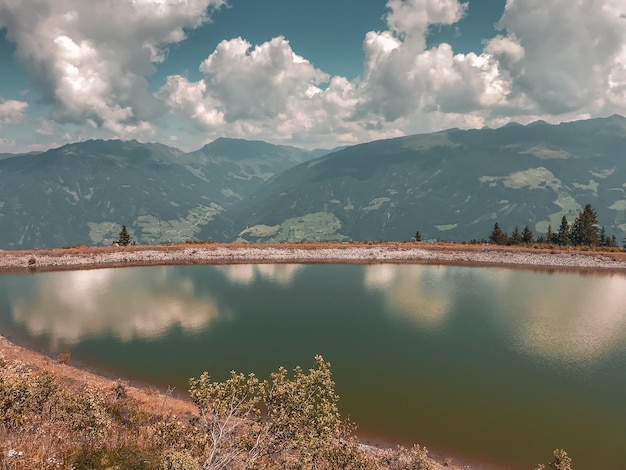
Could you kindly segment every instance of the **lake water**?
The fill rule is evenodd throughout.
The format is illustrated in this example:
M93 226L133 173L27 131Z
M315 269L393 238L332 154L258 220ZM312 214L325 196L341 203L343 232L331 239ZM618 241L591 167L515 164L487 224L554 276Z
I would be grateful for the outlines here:
M214 377L223 380L231 369L265 375L281 366L312 366L314 354L322 354L331 364L340 399L340 410L359 425L359 431L405 444L418 442L431 448L494 462L508 468L530 468L549 459L554 448L565 448L573 458L576 469L626 469L626 276L538 272L490 268L406 265L280 265L180 266L111 269L0 276L0 329L55 353L69 351L74 359L113 371L125 378L186 389L188 378L207 370Z

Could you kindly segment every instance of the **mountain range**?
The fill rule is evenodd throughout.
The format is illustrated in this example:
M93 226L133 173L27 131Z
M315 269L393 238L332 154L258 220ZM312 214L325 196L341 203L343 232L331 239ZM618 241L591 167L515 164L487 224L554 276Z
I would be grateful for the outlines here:
M264 242L310 240L408 240L419 230L423 239L465 240L487 238L496 221L506 231L527 225L538 234L558 227L564 214L571 221L587 202L592 204L607 232L621 240L626 234L626 118L615 116L552 125L539 121L528 125L510 124L498 129L463 130L455 129L372 142L343 148L310 151L256 141L221 138L190 154L164 145L112 140L76 143L39 153L0 156L0 248L11 249L112 243L124 223L137 243L153 243L193 239Z

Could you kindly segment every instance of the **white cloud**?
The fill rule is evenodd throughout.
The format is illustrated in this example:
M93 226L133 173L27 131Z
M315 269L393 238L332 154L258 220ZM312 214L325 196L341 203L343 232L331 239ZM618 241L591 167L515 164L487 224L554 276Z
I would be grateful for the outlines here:
M23 120L26 110L28 107L28 103L20 101L12 100L8 100L6 101L0 102L0 124L13 124L18 123Z
M174 112L190 119L200 128L218 135L229 135L235 137L256 137L307 145L325 145L346 144L401 135L408 131L427 130L443 117L453 121L481 125L483 121L463 115L486 103L497 103L502 100L500 94L508 92L506 84L500 83L496 65L478 56L455 56L447 43L429 50L425 50L425 37L431 24L452 24L464 16L466 5L454 0L419 0L403 1L389 0L387 20L390 31L368 33L364 41L365 59L363 77L350 82L345 77L330 77L296 54L286 39L279 37L254 47L242 38L222 42L199 67L205 77L194 83L181 75L170 76L158 94ZM429 112L438 115L424 118ZM446 102L439 107L439 98Z
M424 38L428 31L429 26L434 24L445 25L449 25L457 23L464 15L468 7L468 3L460 3L456 0L388 0L387 5L389 11L386 17L387 24L392 32L402 37L407 37L418 42L423 49L424 45Z
M444 43L428 49L425 44L429 26L433 24L453 24L463 17L468 6L455 0L388 0L388 31L367 33L364 42L365 62L362 76L352 82L343 77L330 77L296 54L284 38L279 37L255 47L241 38L222 42L199 67L205 77L195 83L180 75L170 76L158 95L180 116L189 118L199 127L216 135L229 135L235 137L255 137L306 145L324 145L347 144L454 126L479 128L489 122L490 116L510 109L524 100L510 101L511 85L508 75L502 71L496 54L508 53L520 61L524 56L511 39L503 37L490 45L493 52L481 54L454 54L450 45Z
M198 140L211 140L219 136L255 138L307 146L333 146L452 127L500 126L511 120L524 123L539 119L554 122L615 113L626 114L626 21L623 0L509 0L499 24L499 34L484 43L484 50L461 55L445 42L428 48L426 40L432 25L454 25L468 13L468 4L457 0L387 0L386 31L369 31L362 42L365 56L362 74L354 80L328 75L292 49L287 38L279 37L255 46L242 38L224 40L198 65L203 77L195 82L182 74L170 75L154 97L149 93L146 78L166 55L168 45L184 40L185 30L206 23L211 10L225 4L225 0L120 0L112 10L108 0L34 0L27 2L0 0L0 27L6 27L9 39L17 43L17 55L29 68L45 99L54 105L53 121L81 123L84 136L105 129L121 138L151 139L171 135L171 130L157 133L158 118L166 108L193 125ZM43 135L53 127L43 124L38 131ZM66 131L60 124L54 130Z
M159 102L149 93L145 77L154 70L153 64L163 60L169 44L180 42L185 36L185 28L194 28L207 21L210 10L224 4L226 0L129 0L112 2L105 0L86 1L78 0L32 0L27 2L12 0L0 0L0 28L7 28L7 37L16 44L16 56L29 70L45 101L53 105L55 111L53 117L56 121L81 123L88 122L97 127L103 128L122 138L154 135L154 127L151 122L161 111Z
M508 0L503 17L497 26L506 30L508 36L494 39L487 46L487 51L495 54L510 77L515 95L524 95L534 102L540 112L555 115L573 112L609 113L626 111L626 21L622 15L626 9L622 0L580 0L573 2L566 0L552 0L548 2L537 0Z
M461 19L465 13L467 5L454 0L439 1L421 0L402 1L388 0L388 31L367 33L364 43L365 59L363 76L359 83L359 97L355 115L358 119L364 119L374 129L399 129L404 133L423 132L452 126L465 127L480 127L487 124L491 115L512 107L510 99L511 85L507 75L503 74L498 61L493 53L474 54L455 54L451 46L445 42L427 49L426 38L430 24L453 24ZM500 45L502 50L506 44L503 38ZM498 44L491 45L494 50Z
M240 38L221 42L201 65L203 79L193 83L181 75L170 76L158 94L175 113L190 118L199 128L212 132L216 135L227 135L235 137L259 137L277 140L306 142L313 143L332 135L339 141L356 142L363 136L354 136L352 131L358 131L358 125L350 122L352 109L356 103L355 85L342 77L331 78L293 51L288 41L280 36L253 48L250 43Z
M291 98L304 99L310 88L328 80L328 76L314 67L307 61L293 52L288 42L282 37L278 37L251 49L251 44L240 38L221 42L216 49L200 66L209 95L218 102L224 104L224 117L226 121L231 122L242 119L255 119L274 118L287 110Z
M451 24L459 20L465 12L465 6L455 1L433 2L425 0L389 0L388 31L368 33L364 43L366 57L356 115L374 122L382 129L394 126L406 133L435 130L452 126L464 127L499 126L513 119L523 123L539 119L555 122L614 113L626 114L626 21L622 14L624 9L622 0L598 0L586 2L523 0L508 1L505 12L498 26L504 31L486 43L482 53L455 54L450 45L443 43L430 48L424 46L429 23Z

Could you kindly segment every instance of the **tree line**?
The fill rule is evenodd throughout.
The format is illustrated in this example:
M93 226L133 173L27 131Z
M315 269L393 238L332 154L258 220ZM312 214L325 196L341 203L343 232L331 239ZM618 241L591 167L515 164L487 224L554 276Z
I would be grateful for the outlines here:
M562 217L561 223L556 233L549 224L547 233L536 238L530 228L526 225L522 231L516 226L510 235L503 231L497 222L489 236L489 242L498 245L517 245L537 243L564 246L589 246L614 247L618 246L615 236L608 236L604 226L599 228L597 214L591 204L587 204L571 225L565 216Z

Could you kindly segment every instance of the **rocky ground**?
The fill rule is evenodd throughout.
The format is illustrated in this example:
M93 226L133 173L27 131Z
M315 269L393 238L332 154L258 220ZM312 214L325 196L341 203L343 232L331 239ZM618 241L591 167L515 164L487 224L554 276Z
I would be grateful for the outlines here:
M290 243L274 245L228 244L209 243L205 244L141 245L125 247L94 247L82 246L64 249L18 251L0 251L0 271L6 271L77 269L86 269L104 267L178 264L286 263L408 263L504 266L535 269L621 271L626 272L626 251L587 251L552 248L520 248L480 245L412 243Z

